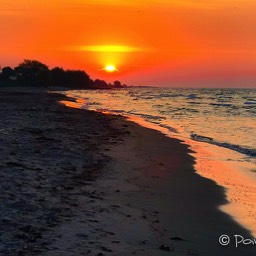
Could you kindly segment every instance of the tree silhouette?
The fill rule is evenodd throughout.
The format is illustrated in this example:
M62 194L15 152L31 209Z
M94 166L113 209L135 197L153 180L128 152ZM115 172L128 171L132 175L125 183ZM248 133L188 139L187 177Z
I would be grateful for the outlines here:
M114 81L113 85L114 85L115 88L122 88L122 85L120 81Z
M57 86L66 86L67 84L66 77L66 73L63 69L59 67L56 67L51 70L51 79L52 85Z
M64 70L63 68L57 67L50 70L47 65L35 60L29 60L25 59L23 62L13 69L10 67L4 67L0 75L1 83L6 85L8 80L14 85L24 86L45 87L55 86L64 87L67 89L100 89L121 88L126 87L126 85L122 85L120 81L116 81L112 84L109 84L103 80L97 79L95 81L91 80L89 76L85 71L81 70ZM11 77L15 77L15 79L10 79Z
M15 76L15 72L14 71L11 67L7 66L7 67L2 68L1 78L5 79L9 79L10 77Z
M70 86L73 88L80 89L85 88L89 88L91 85L91 80L89 76L83 71L79 70L67 70L66 73L66 80L68 84L68 86Z
M23 62L16 67L15 68L15 72L16 72L18 76L18 80L24 84L24 85L35 86L47 86L50 80L49 77L49 71L48 67L44 64L38 61L32 60L24 60Z
M94 88L97 89L106 89L111 87L111 86L107 84L104 80L96 79L94 82Z
M53 85L57 86L61 86L68 87L74 89L79 89L88 88L92 87L92 83L93 83L89 76L83 71L79 70L70 70L64 71L62 68L56 67L51 70L51 78Z

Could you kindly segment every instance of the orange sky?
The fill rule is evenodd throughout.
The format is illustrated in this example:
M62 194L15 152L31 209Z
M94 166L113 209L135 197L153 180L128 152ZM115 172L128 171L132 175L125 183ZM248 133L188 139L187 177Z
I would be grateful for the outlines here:
M93 78L100 78L111 82L117 79L127 84L142 85L177 86L182 85L219 86L247 86L256 87L256 0L136 0L132 1L102 0L89 1L85 0L0 0L0 29L1 33L0 62L2 66L8 65L15 66L24 59L34 59L44 62L51 67L60 66L64 68L83 69ZM113 73L106 73L102 68L108 64L116 65L118 71Z

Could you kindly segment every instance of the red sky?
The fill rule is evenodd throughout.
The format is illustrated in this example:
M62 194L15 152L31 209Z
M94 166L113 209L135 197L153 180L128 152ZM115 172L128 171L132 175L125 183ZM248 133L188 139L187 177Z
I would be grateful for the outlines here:
M60 66L66 69L83 69L93 78L100 78L111 82L117 79L125 83L137 85L180 86L223 86L256 87L256 0L136 0L132 1L102 0L89 1L85 0L18 0L0 0L0 29L1 33L0 60L0 66L8 65L15 66L25 58L39 60L51 67ZM102 69L109 64L117 66L118 72L107 73Z

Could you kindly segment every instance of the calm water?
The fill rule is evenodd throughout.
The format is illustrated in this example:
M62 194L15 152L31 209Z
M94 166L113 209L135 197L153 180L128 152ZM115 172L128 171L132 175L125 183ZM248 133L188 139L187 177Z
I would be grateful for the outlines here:
M162 129L163 128L168 130L169 135L185 139L189 138L193 140L200 141L226 148L241 153L241 161L247 161L256 164L256 89L192 89L136 88L129 89L109 90L73 91L66 92L70 96L85 99L86 104L83 105L83 108L100 111L106 111L127 116L135 116L140 117Z

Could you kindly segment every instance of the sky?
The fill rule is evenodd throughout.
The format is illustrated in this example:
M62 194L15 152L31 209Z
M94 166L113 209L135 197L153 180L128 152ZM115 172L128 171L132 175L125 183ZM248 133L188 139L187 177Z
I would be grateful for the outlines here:
M43 62L51 68L58 66L68 69L83 69L94 79L99 78L110 82L118 80L129 85L145 85L178 87L183 86L218 87L256 87L256 0L128 0L124 1L116 0L13 0L0 0L0 66L15 66L25 59L33 59ZM114 65L114 72L107 72L104 68L108 65Z

